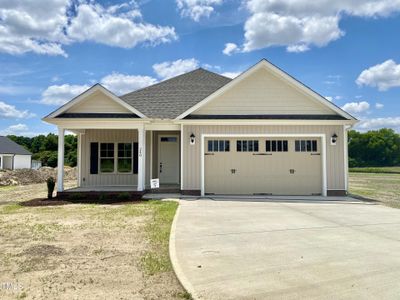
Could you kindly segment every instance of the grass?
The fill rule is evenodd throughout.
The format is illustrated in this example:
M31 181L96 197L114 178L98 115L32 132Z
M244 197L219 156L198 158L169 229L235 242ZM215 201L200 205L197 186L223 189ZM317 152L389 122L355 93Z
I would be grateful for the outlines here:
M378 173L349 173L349 190L351 194L358 195L367 198L376 200L381 202L386 205L391 207L400 208L400 174Z
M400 174L400 166L395 166L397 167L364 167L354 168L350 168L349 171L355 173L379 173L396 174Z

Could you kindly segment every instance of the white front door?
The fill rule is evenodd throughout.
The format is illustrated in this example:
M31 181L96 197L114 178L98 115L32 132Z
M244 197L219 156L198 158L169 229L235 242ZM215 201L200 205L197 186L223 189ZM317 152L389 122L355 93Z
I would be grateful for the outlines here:
M162 184L178 184L179 182L179 135L159 135L158 142L158 172L161 185Z

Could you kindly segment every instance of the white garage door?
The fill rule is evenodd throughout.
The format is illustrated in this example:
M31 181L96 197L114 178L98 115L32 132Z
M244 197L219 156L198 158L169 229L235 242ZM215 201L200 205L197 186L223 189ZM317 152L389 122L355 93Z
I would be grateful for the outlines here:
M266 137L254 138L244 138L240 137L234 138L205 138L204 176L205 194L260 194L283 195L315 195L322 193L321 142L319 138L304 137L298 138L270 138Z

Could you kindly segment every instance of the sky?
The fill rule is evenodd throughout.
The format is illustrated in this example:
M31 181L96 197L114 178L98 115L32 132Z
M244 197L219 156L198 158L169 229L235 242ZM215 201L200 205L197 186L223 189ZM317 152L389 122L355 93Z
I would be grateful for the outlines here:
M124 94L200 67L233 78L262 59L265 58L359 119L356 129L363 131L389 127L400 133L400 0L321 0L311 2L307 0L148 0L126 1L60 0L18 0L10 1L0 0L0 135L10 134L32 136L56 131L55 127L40 121L43 117L96 83L100 83L118 95Z

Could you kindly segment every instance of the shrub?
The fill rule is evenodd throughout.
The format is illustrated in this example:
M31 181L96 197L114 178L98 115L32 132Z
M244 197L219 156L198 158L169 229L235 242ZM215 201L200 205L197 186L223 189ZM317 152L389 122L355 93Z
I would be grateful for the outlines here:
M117 198L120 202L121 201L129 200L130 198L130 194L127 192L121 192L123 193L119 193L117 196Z
M103 193L99 195L98 199L99 201L103 201L107 200L107 194Z
M48 195L47 193L47 198L50 199L54 198L53 197L53 193L55 186L55 181L54 177L50 177L46 180Z

